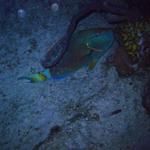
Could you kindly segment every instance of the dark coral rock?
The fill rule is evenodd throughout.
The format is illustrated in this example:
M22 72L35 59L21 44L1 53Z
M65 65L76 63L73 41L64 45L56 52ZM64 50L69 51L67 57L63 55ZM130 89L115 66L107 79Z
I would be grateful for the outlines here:
M142 69L147 70L149 67L150 69L150 53L146 53L148 54L145 54L143 58L141 59L140 66Z
M131 62L126 51L122 48L119 48L116 52L115 56L114 57L114 61L113 59L114 67L115 65L117 71L120 76L132 75L135 71L132 67L131 64Z
M140 58L139 67L145 70L149 68L150 68L150 33L145 33L144 36L143 44L141 49L140 52Z
M58 133L62 131L62 128L58 125L54 126L53 126L50 131L51 136L53 136Z
M146 85L144 89L144 91L142 97L142 104L148 114L150 115L150 79L149 81Z
M58 125L56 125L51 128L49 133L47 137L42 141L37 144L33 147L33 150L37 150L40 149L41 146L46 144L52 142L56 135L62 131L62 127Z
M133 143L132 150L150 150L150 136L148 133L147 135L143 135L140 140L136 141L134 145Z

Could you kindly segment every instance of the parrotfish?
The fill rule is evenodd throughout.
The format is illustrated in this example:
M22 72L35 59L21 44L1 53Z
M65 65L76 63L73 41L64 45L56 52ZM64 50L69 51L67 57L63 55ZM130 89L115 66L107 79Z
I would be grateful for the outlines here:
M51 68L48 68L40 72L23 77L18 78L21 79L26 79L33 83L43 81L45 81L49 79L60 79L65 77L72 73L73 73L83 67L85 67L91 70L93 69L100 58L102 56L111 48L114 42L115 37L112 31L113 30L107 29L104 30L99 28L94 28L96 29L92 29L82 30L74 33L70 41L70 43L68 49L58 64Z

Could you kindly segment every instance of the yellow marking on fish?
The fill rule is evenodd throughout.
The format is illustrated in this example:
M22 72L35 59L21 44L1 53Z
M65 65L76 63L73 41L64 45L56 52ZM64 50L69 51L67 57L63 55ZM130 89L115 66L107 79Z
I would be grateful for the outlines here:
M40 73L39 72L39 77L42 81L47 79L47 78L44 74Z
M88 69L91 70L96 66L97 61L95 60L94 60L88 64Z
M38 74L33 74L35 75L31 76L31 82L36 82L43 81L47 80L47 78L44 74L40 73L36 73Z

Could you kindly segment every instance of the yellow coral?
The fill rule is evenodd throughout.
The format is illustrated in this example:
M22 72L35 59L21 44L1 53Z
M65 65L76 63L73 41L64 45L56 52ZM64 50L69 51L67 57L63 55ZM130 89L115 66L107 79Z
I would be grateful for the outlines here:
M120 36L120 40L121 39L124 46L127 50L128 54L134 59L136 59L138 57L139 53L139 48L140 48L139 44L138 44L141 37L142 33L149 32L150 32L148 29L150 29L150 23L148 20L147 22L141 21L136 21L138 22L124 24L119 27L117 31L117 32Z

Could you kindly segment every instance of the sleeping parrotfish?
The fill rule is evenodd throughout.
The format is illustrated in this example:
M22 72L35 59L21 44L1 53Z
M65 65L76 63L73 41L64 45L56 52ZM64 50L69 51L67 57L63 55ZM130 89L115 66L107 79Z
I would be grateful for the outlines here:
M94 68L100 57L104 55L112 46L115 38L113 33L110 29L106 29L94 28L96 29L91 29L79 31L74 33L70 41L70 43L67 51L64 55L63 57L57 65L51 68L49 68L37 73L29 75L30 76L21 77L18 79L27 79L31 82L37 82L44 81L48 79L58 79L63 78L72 73L83 67L87 67L90 70Z

